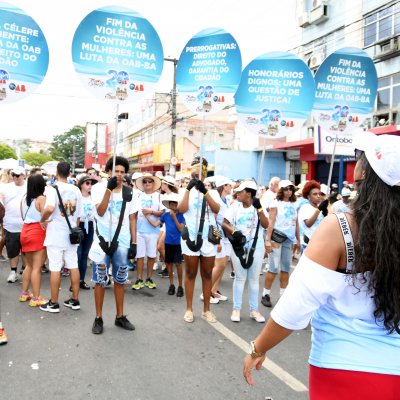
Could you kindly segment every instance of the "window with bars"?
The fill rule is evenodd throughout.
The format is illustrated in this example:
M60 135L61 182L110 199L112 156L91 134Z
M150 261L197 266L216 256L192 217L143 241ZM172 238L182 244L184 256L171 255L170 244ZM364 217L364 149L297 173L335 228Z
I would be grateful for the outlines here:
M375 43L392 37L400 33L400 2L397 3L389 7L380 10L364 18L364 46L367 47Z

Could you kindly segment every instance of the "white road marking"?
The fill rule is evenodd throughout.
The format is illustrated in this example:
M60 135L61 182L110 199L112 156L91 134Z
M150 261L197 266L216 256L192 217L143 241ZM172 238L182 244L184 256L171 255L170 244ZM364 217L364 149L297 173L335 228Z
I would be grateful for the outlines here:
M265 359L262 366L270 372L296 392L305 392L309 389L301 382L295 378L275 363L269 359ZM241 349L247 354L249 350L249 344L244 340L219 322L208 324L213 327L230 341Z

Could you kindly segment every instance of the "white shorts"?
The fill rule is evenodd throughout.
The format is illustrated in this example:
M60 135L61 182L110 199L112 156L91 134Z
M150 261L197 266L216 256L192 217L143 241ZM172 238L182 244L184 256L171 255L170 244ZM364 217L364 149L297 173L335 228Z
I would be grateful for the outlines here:
M49 270L52 272L60 272L63 267L70 269L78 269L78 262L77 251L78 245L72 245L66 248L53 246L47 246L47 255L49 262Z
M217 251L216 256L217 259L220 259L225 257L230 256L232 248L228 238L223 238L220 243L221 243L221 247L222 247L220 252Z
M157 253L157 248L158 234L137 233L137 249L136 258L145 258L143 257L155 258Z
M183 255L194 256L214 257L217 253L217 246L211 243L206 239L208 238L203 238L203 242L202 246L199 251L195 252L191 251L187 245L185 240L181 239L181 245L182 253Z

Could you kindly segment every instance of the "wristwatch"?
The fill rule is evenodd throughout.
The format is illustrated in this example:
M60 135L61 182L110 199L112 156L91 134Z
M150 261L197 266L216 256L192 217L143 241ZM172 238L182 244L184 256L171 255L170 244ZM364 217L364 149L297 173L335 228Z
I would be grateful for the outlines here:
M265 355L265 352L257 352L255 349L255 341L251 341L250 344L250 353L249 353L252 358L256 358L261 357Z

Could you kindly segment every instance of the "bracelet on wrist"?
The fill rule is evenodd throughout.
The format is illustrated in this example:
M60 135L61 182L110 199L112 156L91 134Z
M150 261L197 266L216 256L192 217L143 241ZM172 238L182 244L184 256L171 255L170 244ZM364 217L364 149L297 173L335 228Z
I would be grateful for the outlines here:
M206 193L205 192L204 197L206 197L209 193L207 190Z
M111 194L112 192L112 190L108 188L106 190L110 192Z
M262 207L257 210L259 213L263 211Z

